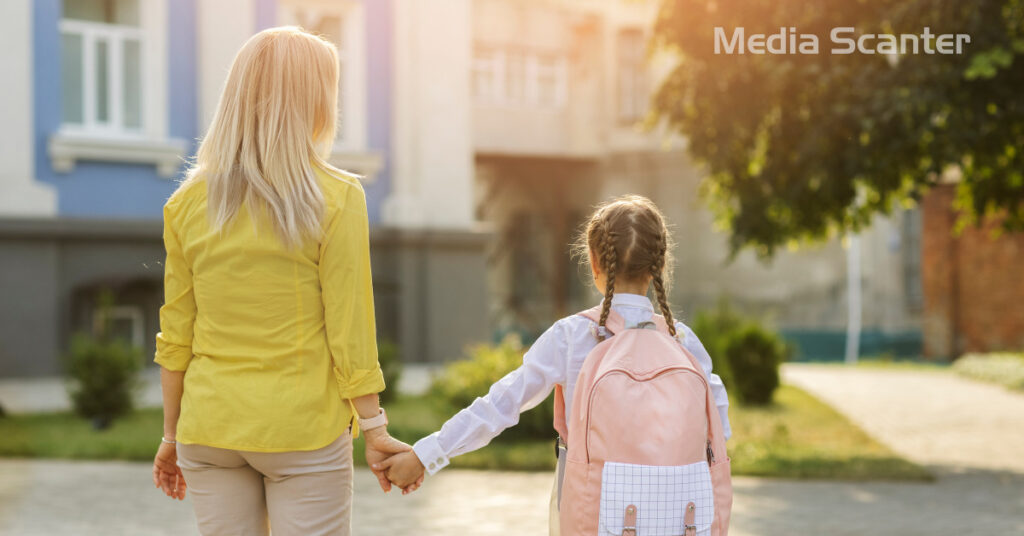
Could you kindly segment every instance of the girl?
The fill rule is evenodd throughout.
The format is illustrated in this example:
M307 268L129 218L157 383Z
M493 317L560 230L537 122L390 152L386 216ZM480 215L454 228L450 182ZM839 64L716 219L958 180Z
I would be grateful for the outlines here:
M494 384L487 395L478 399L446 422L440 430L418 441L411 452L401 453L373 466L374 470L386 470L388 478L407 493L418 487L425 472L433 475L447 465L452 457L481 448L502 431L518 422L520 412L531 409L545 399L556 385L562 386L567 421L570 413L575 384L585 358L598 343L610 310L614 310L629 324L637 324L651 320L654 310L646 295L651 285L661 313L668 324L670 333L698 360L709 382L726 438L730 435L727 412L728 398L720 378L712 372L712 361L695 334L683 322L674 322L666 291L672 265L671 238L661 213L651 201L641 196L624 196L599 207L591 217L579 239L578 247L588 257L595 287L604 294L599 325L579 315L569 316L558 321L541 336L524 356L523 365ZM551 524L552 534L558 533L557 498L553 492Z
M297 28L273 28L254 35L241 49L233 63L216 112L189 176L164 207L165 304L161 309L155 361L161 365L165 430L154 461L153 482L170 497L183 500L188 485L201 534L275 535L350 534L353 424L356 420L365 433L367 461L371 463L410 447L389 437L377 394L385 388L377 356L365 196L358 179L330 166L324 158L335 137L339 67L337 52L331 43ZM382 489L391 486L380 473Z

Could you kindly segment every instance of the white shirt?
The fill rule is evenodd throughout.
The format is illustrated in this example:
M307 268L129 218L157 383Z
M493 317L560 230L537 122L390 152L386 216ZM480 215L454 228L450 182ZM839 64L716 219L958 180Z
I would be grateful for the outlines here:
M574 387L585 359L598 342L592 331L594 323L581 315L572 315L558 321L540 336L524 356L523 365L492 385L487 395L477 399L446 422L440 430L418 441L413 450L431 475L448 465L452 457L481 448L506 429L518 423L520 413L536 406L548 396L556 384L564 386L566 422L571 412ZM728 419L728 397L721 379L712 372L711 358L692 330L681 322L676 322L676 329L684 348L695 356L708 380L723 426L726 440L732 435ZM631 294L614 294L611 307L630 325L650 320L654 312L651 302L646 296Z

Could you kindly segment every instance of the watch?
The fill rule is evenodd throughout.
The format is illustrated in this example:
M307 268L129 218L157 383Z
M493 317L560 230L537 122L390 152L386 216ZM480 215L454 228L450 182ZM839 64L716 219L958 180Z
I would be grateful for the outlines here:
M384 409L380 407L380 413L374 417L366 419L360 418L358 420L359 426L363 431L367 431L388 425L388 421L386 413Z

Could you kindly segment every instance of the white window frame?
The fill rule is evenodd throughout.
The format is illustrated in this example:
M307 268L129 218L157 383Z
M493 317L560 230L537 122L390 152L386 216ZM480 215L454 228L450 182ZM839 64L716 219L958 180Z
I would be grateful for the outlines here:
M640 28L624 27L619 29L616 35L616 115L620 123L627 124L634 123L642 119L649 109L650 88L650 78L644 58L644 48L647 37L646 33ZM635 63L626 62L625 39L627 35L639 37L640 51L635 58L627 58ZM624 90L628 84L629 94Z
M167 0L137 0L139 5L140 23L138 27L62 18L59 23L61 36L67 33L82 35L83 69L83 124L61 123L60 132L69 136L112 139L139 138L164 139L167 135L167 42ZM137 39L140 44L140 96L141 128L130 129L123 126L123 44L126 39ZM99 123L96 119L95 43L97 38L106 38L108 45L108 123Z
M168 137L168 103L167 99L168 71L168 0L138 0L139 26L134 27L63 18L59 22L59 34L74 30L86 32L93 36L97 34L140 37L140 85L141 129L112 128L89 121L86 107L95 106L95 83L88 84L95 76L95 51L83 40L83 124L63 123L63 116L58 131L50 135L48 151L53 169L59 173L71 173L79 160L155 164L158 175L164 178L173 178L181 167L187 146L185 140ZM108 71L108 89L111 93L108 107L112 118L123 113L120 104L123 88L120 72L123 67L119 51L114 53L112 46L110 54L117 63L111 62ZM86 65L87 56L92 58Z
M473 98L477 104L494 105L509 107L526 108L559 109L566 105L568 90L568 63L564 54L556 52L547 52L516 49L516 54L522 54L524 58L524 90L522 99L513 99L508 92L507 79L509 75L509 51L504 48L482 45L478 45L474 48L472 68ZM542 102L540 98L539 77L542 71L541 62L542 57L554 58L554 64L551 68L555 83L555 90L552 102ZM480 93L475 86L475 76L489 71L492 75L489 92Z
M341 70L341 86L339 90L339 127L333 153L366 151L367 119L366 115L367 101L366 89L368 81L366 58L366 17L363 3L352 0L284 0L279 5L278 14L279 24L309 27L323 16L337 16L341 22L340 34L343 42L337 43Z
M144 347L145 341L145 317L141 307L133 305L120 305L110 307L107 311L107 318L104 318L104 312L101 308L94 311L94 331L98 336L102 330L104 323L111 323L116 320L127 320L131 326L130 344L134 347L140 348Z
M504 50L498 48L477 46L473 51L471 84L473 84L473 98L478 102L493 104L501 102L505 93L505 72L506 60ZM481 75L490 77L489 91L479 92L476 86L476 78Z

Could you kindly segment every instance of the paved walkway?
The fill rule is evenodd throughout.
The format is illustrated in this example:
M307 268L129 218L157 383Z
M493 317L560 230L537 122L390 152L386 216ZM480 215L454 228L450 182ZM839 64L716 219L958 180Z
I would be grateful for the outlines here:
M909 458L934 467L939 477L936 483L879 483L811 482L739 477L734 480L735 502L731 535L916 535L949 534L1024 535L1024 472L1017 456L1024 457L1024 396L943 373L788 364L783 371L785 380L803 386L848 415L869 432ZM196 535L190 504L172 501L150 486L150 465L137 463L0 459L0 535ZM546 473L507 473L448 470L428 479L423 488L409 497L381 493L368 470L356 470L356 536L404 534L545 535L547 508L552 476Z
M1001 387L962 378L947 371L912 370L801 364L788 364L783 367L783 379L808 391L846 415L870 434L906 458L930 466L1013 471L1024 474L1024 394L1015 393Z
M937 484L808 482L736 477L732 536L779 535L891 535L974 534L997 535L1024 534L1024 476L973 472L947 475ZM38 461L0 459L0 534L15 536L70 534L78 536L184 536L197 534L190 503L170 500L152 487L147 463ZM429 479L420 490L409 496L381 493L368 470L356 470L356 511L354 522L356 536L465 534L480 535L546 535L547 506L552 478L548 473L513 473L447 470Z

